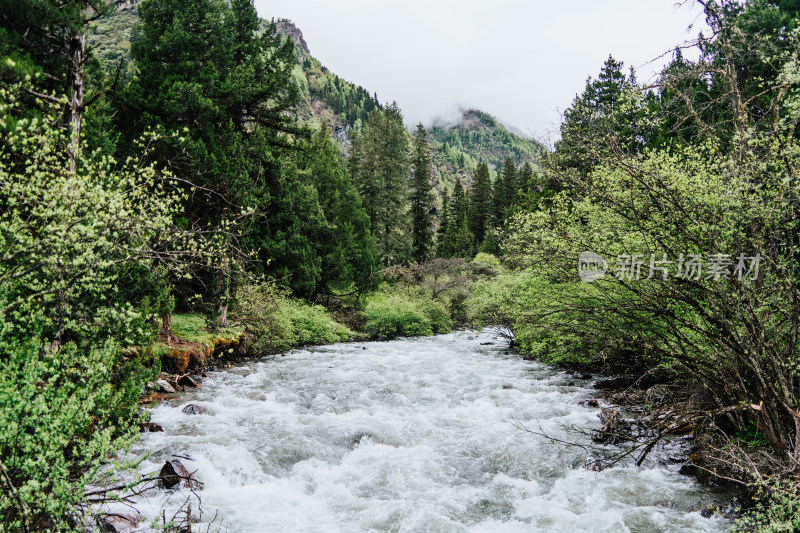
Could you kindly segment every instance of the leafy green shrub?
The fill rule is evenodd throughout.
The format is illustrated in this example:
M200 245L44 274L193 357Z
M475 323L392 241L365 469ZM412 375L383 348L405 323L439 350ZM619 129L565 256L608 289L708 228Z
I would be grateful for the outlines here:
M774 479L769 482L765 481L763 485L756 488L756 495L760 500L755 509L738 519L734 531L738 533L757 531L761 533L788 533L800 530L800 485L795 481L784 479Z
M333 343L345 341L352 337L353 332L333 319L324 307L317 305L310 305L299 300L288 299L282 303L281 311L287 314L294 330L297 344L302 345L316 345Z
M563 298L570 297L576 302L581 302L587 285L580 282L568 283L554 283L529 272L515 272L476 282L473 286L472 296L467 300L467 317L472 327L499 326L511 330L514 335L514 345L521 353L546 363L557 365L580 365L592 363L606 363L610 353L615 353L601 336L590 337L563 327L566 322L580 323L582 316L581 311L571 311L563 305Z
M400 336L428 336L438 333L448 332L452 326L448 312L444 304L423 296L411 297L409 295L381 292L373 295L366 304L364 312L367 318L366 327L367 333L373 337L380 338L392 338Z
M142 382L157 374L157 366L151 364L151 370L145 370L151 360L134 355L124 356L119 348L111 342L90 351L81 350L70 342L56 351L45 348L41 340L34 338L26 342L4 343L0 347L0 488L0 531L72 531L71 519L75 518L78 504L83 500L86 485L96 479L98 468L109 461L112 454L136 437L139 428L130 423L136 411Z
M452 322L447 309L442 302L425 298L418 298L415 302L425 315L434 334L441 334L449 332L452 328Z
M476 255L472 261L474 263L481 263L492 266L497 270L501 270L501 264L499 259L495 255L483 252L481 252Z
M300 345L323 344L345 341L354 334L351 330L335 321L324 307L308 304L302 301L289 297L285 291L271 284L248 285L239 288L234 318L245 326L257 351L269 353L283 351Z
M366 329L371 336L379 338L392 338L400 336L431 336L433 332L428 319L424 312L412 301L397 294L393 294L374 299L368 302L365 308L365 314L367 318Z

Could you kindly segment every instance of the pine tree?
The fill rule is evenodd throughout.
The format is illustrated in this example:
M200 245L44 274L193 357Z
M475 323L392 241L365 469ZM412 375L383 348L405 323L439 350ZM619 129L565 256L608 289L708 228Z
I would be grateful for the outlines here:
M619 145L625 152L633 154L641 151L651 132L639 124L643 110L631 105L627 106L632 96L640 93L632 70L629 77L623 70L623 63L609 56L596 80L588 79L583 93L575 98L570 108L564 112L564 120L561 125L561 138L556 144L556 161L563 166L577 169L581 173L588 173L603 155L591 147L597 139L605 139L607 143Z
M474 256L474 237L468 226L468 201L459 177L457 178L452 198L449 203L447 227L439 241L438 256L446 258L455 257L468 258Z
M493 190L491 222L492 227L501 227L504 221L506 207L506 185L505 180L504 165L499 165L494 183Z
M321 261L321 273L315 289L315 294L328 294L337 290L349 290L354 284L357 289L369 287L375 279L374 273L379 269L378 252L371 234L369 220L347 170L342 154L335 145L327 124L323 122L315 134L308 149L302 152L302 173L308 175L316 190L318 202L325 216L325 222L321 227L316 243Z
M442 194L442 205L438 217L437 240L437 257L446 257L443 254L442 245L451 223L451 199L448 191L445 187Z
M137 9L140 25L130 48L138 73L130 85L115 97L116 127L122 134L119 156L128 156L135 147L133 141L146 130L158 128L175 135L160 142L156 152L161 164L168 165L178 177L201 186L203 192L187 198L188 223L203 227L217 225L230 214L249 209L253 214L239 226L244 233L239 246L254 252L252 268L287 284L299 295L308 296L315 291L322 270L315 242L324 220L312 183L299 174L294 163L282 160L278 148L291 145L293 139L306 137L289 111L298 99L292 76L295 60L293 43L280 35L272 24L259 34L260 25L255 9L249 0L144 0ZM212 288L214 299L225 299L232 281L222 272L204 273L196 286L185 287L192 294Z
M452 218L455 226L466 226L467 222L468 208L468 202L465 190L463 186L460 178L457 178L454 188L452 204Z
M408 140L401 111L394 103L382 110L375 111L369 116L361 136L355 140L349 165L354 183L358 190L371 223L372 233L380 250L385 264L400 264L409 260L411 243L408 238L409 152Z
M420 122L417 127L414 139L412 164L414 168L410 187L411 217L412 259L420 264L430 258L433 245L433 218L430 211L434 205L434 196L432 188L432 178L430 149L426 130Z
M504 226L510 207L516 203L518 191L517 178L517 172L512 159L507 157L502 167L502 173L498 174L495 184L494 195L494 217L495 227L500 228Z
M491 223L492 205L492 188L489 171L488 167L485 162L480 162L476 169L474 181L469 200L469 219L468 226L474 237L475 248L479 249L485 237Z

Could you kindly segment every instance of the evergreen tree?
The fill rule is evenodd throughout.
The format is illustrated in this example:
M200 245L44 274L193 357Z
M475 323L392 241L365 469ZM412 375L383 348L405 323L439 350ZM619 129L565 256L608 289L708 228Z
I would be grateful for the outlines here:
M576 97L571 106L564 114L564 120L561 126L561 138L556 144L557 162L563 166L574 168L586 175L605 154L597 152L595 140L600 138L607 139L607 145L616 145L626 153L633 154L640 153L647 141L652 135L651 127L645 124L642 120L645 107L633 105L636 99L642 96L632 71L630 75L625 74L622 63L609 56L596 80L589 78L582 94Z
M451 223L451 199L448 191L445 187L442 194L442 206L438 217L437 240L437 256L443 257L441 245Z
M508 156L503 167L504 195L504 206L506 211L517 202L517 198L519 191L518 176L518 172L512 159ZM504 218L508 215L504 212ZM528 165L527 161L525 164Z
M382 255L384 264L401 264L410 259L410 242L408 238L409 146L402 114L397 104L393 103L382 110L374 111L368 118L362 135L354 140L349 165L355 183L370 221L373 235Z
M316 240L321 261L321 273L315 290L317 294L328 294L337 290L347 290L354 285L358 289L368 288L375 280L374 274L379 268L378 252L371 234L369 220L347 170L342 154L337 148L330 134L327 124L323 123L315 134L310 147L303 153L303 173L308 174L317 192L318 202L326 219Z
M468 226L468 201L463 187L459 178L457 178L452 198L449 203L446 227L440 239L437 252L438 256L443 258L458 257L468 258L474 256L474 237Z
M491 219L491 227L500 227L503 223L505 215L506 205L506 188L504 172L503 173L504 166L499 165L496 175L493 188Z
M479 249L486 235L487 231L490 227L492 215L492 188L489 171L488 167L485 162L480 162L476 168L473 186L471 192L469 202L469 207L468 226L474 237L475 248Z
M430 258L433 245L433 218L431 212L435 200L432 187L432 178L430 149L425 129L421 123L417 127L414 139L412 163L413 171L409 197L411 204L411 219L412 259L420 264Z
M302 182L293 165L282 162L281 147L290 146L292 136L303 135L290 111L298 99L292 76L295 59L292 41L279 35L273 24L259 35L259 20L250 0L152 0L144 0L138 8L139 25L130 50L139 75L116 99L116 125L123 135L122 149L135 150L132 140L150 128L176 134L157 146L156 158L183 180L200 185L206 194L196 194L188 199L186 223L210 227L247 208L252 214L242 226L245 233L239 247L255 251L255 269L282 281L304 296L314 292L321 273L320 260L315 251L315 233L324 222L312 183ZM217 271L206 274L199 286L185 287L193 294L211 286L210 296L220 301L219 308L224 310L232 281L228 273Z
M502 170L498 172L494 188L493 207L494 225L497 229L503 227L508 214L509 208L516 202L517 190L517 172L512 159L508 156L502 166Z
M81 129L85 109L95 102L105 91L107 87L102 88L87 98L85 94L85 71L89 58L86 47L86 30L96 21L112 13L114 9L113 2L85 0L0 0L0 61L0 81L3 85L21 83L23 88L20 96L29 111L41 107L41 101L64 107L63 119L71 133L71 139L65 150L69 163L69 172L75 172L80 147ZM65 106L58 96L68 97Z
M457 178L454 188L452 204L452 218L456 226L464 226L467 224L468 206L468 201L465 190L463 186L460 178Z

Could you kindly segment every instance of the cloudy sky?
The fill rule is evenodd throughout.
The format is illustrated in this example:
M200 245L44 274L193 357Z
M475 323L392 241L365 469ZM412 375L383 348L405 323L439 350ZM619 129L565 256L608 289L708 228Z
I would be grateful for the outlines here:
M706 28L700 8L691 0L680 6L673 0L406 0L402 3L369 0L254 0L261 18L291 18L303 32L312 54L337 75L377 93L382 102L397 100L410 124L455 117L459 108L475 107L495 115L504 122L543 140L551 139L558 128L560 114L583 89L587 76L596 76L608 54L636 68L640 81L647 81L663 64L665 59L653 60Z

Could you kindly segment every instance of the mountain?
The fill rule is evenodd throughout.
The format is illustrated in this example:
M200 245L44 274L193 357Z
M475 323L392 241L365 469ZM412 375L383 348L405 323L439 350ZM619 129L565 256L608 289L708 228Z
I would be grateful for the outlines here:
M435 123L428 131L431 135L436 189L440 192L445 188L451 189L459 176L467 187L471 183L473 170L479 161L484 160L493 170L509 156L519 165L527 161L536 168L544 149L541 145L514 133L489 114L475 109L464 110L459 121L454 124ZM369 113L382 108L377 95L334 74L310 53L301 30L288 19L271 19L278 31L295 44L296 65L292 74L299 90L298 116L300 121L314 127L324 120L329 124L342 151L347 155L350 135L359 132ZM101 20L87 38L87 42L104 69L113 70L121 59L127 61L137 16L136 9L141 0L117 0L117 13ZM262 27L266 28L268 22L262 19Z
M433 160L440 182L451 188L458 176L466 186L472 182L472 171L480 160L484 161L495 171L509 156L518 167L528 161L535 170L539 167L540 158L546 149L538 142L523 137L512 132L491 115L475 109L463 110L460 120L454 124L434 123L429 130L433 140L434 155Z

